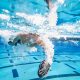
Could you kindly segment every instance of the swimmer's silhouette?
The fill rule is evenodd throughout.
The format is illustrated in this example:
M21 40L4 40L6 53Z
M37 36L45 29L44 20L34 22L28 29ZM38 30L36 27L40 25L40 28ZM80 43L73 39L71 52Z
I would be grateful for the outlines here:
M30 48L35 46L38 45L42 46L45 52L46 58L47 59L43 60L39 67L38 74L39 77L43 77L46 73L47 75L47 73L50 68L51 63L52 65L53 51L53 47L49 46L49 44L53 44L44 36L44 38L43 38L40 36L36 34L28 33L30 34L19 34L12 40L14 41L9 41L8 44L10 45L17 46L17 44L24 44L29 47L30 47ZM49 42L44 42L47 41Z
M32 47L38 45L42 46L44 50L46 57L46 59L42 61L40 65L39 64L38 75L40 77L44 77L47 73L49 70L52 63L53 58L54 54L54 48L53 50L54 46L55 45L52 45L51 41L48 39L49 38L43 35L42 36L36 33L21 33L17 35L16 36L13 40L14 41L9 41L8 44L10 45L17 46L17 44L24 44L28 46L28 47ZM57 0L53 3L52 4L52 0L45 0L47 4L49 9L51 10L53 8L54 10L55 6L55 2L58 3L58 0ZM49 23L51 24L50 27L54 26L56 25L52 24L54 20L53 19L51 20L50 18ZM54 16L54 13L53 13L48 16L52 17L53 14Z

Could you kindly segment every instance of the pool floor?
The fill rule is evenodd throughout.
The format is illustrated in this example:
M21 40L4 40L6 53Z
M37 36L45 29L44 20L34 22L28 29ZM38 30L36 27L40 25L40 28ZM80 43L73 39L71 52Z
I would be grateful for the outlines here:
M44 60L44 55L35 53L33 54L21 55L13 55L13 53L10 48L7 47L2 45L1 43L0 48L1 48L0 51L0 80L80 80L80 55L66 55L68 54L62 55L57 55L57 53L54 57L53 63L49 72L43 79L40 79L37 74L38 68L39 65L42 60ZM17 52L15 53L17 54ZM4 47L1 47L2 46Z

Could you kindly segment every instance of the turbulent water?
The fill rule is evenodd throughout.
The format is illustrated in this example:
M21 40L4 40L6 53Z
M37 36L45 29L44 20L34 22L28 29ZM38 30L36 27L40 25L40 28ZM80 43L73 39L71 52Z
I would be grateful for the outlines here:
M5 38L6 41L8 41L11 36L12 36L12 37L18 33L24 32L25 33L30 33L28 32L35 33L36 33L42 36L44 36L44 35L51 38L54 36L54 37L59 38L61 34L62 35L80 35L80 22L78 19L77 21L73 23L69 22L63 23L59 25L56 25L58 20L58 14L57 10L60 5L65 5L65 4L64 0L57 0L60 1L61 4L56 4L56 2L54 8L53 8L49 11L47 12L45 11L44 15L39 13L32 14L26 13L29 12L25 10L29 10L32 8L28 9L24 9L26 8L26 4L25 2L17 3L17 0L16 3L17 4L13 5L14 8L12 12L10 11L12 10L5 9L1 9L0 18L0 35ZM52 50L54 46L54 44L52 47L52 43L46 39L47 43L49 43L49 45L48 45L51 49L49 51L45 51L48 52L54 53L54 50ZM38 2L36 3L32 3L34 4L38 4ZM44 10L45 10L45 8L41 9ZM22 5L23 7L23 8L21 7ZM56 29L54 28L55 26L56 28ZM39 4L42 5L44 4ZM28 2L27 3L28 5ZM37 12L37 9L36 10ZM53 16L50 16L51 15ZM50 27L51 26L53 27Z

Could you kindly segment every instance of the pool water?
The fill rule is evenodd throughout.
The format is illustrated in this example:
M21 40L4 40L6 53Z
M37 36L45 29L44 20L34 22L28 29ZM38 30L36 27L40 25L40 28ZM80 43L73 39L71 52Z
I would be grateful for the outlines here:
M0 42L0 76L1 80L5 80L3 79L10 80L38 80L40 79L37 74L39 65L40 64L43 59L44 61L44 53L42 49L43 48L38 47L39 50L37 52L31 53L27 53L25 50L24 54L26 55L17 54L19 53L17 51L15 54L11 46L8 45L3 43L4 42ZM61 44L61 43L56 42L55 45L55 54L54 58L53 63L49 72L44 78L46 80L54 80L52 79L57 80L79 80L80 78L80 67L79 69L80 65L80 45L78 46L74 45L74 48L73 45L69 45L69 43L68 45L64 47L64 41L62 45ZM69 46L69 49L68 47Z
M47 75L42 79L39 78L37 74L39 66L39 65L45 58L44 52L42 48L40 46L36 46L37 50L37 52L27 52L25 48L24 51L21 52L20 50L21 50L19 47L17 51L14 51L14 48L11 46L7 44L6 39L9 37L7 36L6 35L4 39L3 33L7 35L9 34L7 32L11 31L18 31L25 30L27 26L25 25L28 25L32 31L36 31L34 30L32 30L34 26L43 26L38 23L35 25L35 22L36 20L32 22L34 25L29 22L31 21L27 21L26 23L26 18L23 18L19 17L19 15L17 17L16 14L17 12L22 13L27 13L26 16L28 16L36 14L40 14L41 15L36 15L39 19L43 18L44 19L43 17L39 17L37 16L46 15L44 14L49 12L48 8L47 10L47 5L44 1L44 0L24 0L5 0L1 0L0 3L0 32L4 32L2 33L0 35L0 80L80 80L80 37L78 41L62 41L56 40L58 41L50 40L53 42L54 48L54 52L55 54L53 59L53 63ZM64 28L64 30L61 34L76 35L80 36L80 14L79 16L80 10L80 0L65 0L65 2L63 5L59 5L57 13L58 16L57 25L60 28ZM1 13L2 14L8 15L4 17L1 17ZM67 25L62 25L60 24L65 24L63 23L67 23ZM21 17L23 14L20 15ZM70 25L68 24L69 22L70 24ZM5 31L7 31L6 34ZM27 7L26 5L27 3ZM24 7L21 7L22 6ZM3 19L4 18L6 19ZM59 26L60 25L62 26ZM33 27L30 27L31 26ZM65 27L66 26L68 27ZM71 33L72 32L74 33Z

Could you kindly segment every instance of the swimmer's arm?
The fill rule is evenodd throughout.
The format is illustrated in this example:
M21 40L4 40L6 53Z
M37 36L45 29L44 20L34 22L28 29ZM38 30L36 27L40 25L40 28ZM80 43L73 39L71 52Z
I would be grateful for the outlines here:
M39 45L43 47L42 48L44 49L44 52L47 48L45 47L47 47L44 41L40 39L39 39L35 42Z
M42 47L44 50L46 56L46 60L51 64L52 64L52 60L54 55L54 48L53 50L54 47L49 39L43 40L38 39L37 43L41 46L42 46Z

